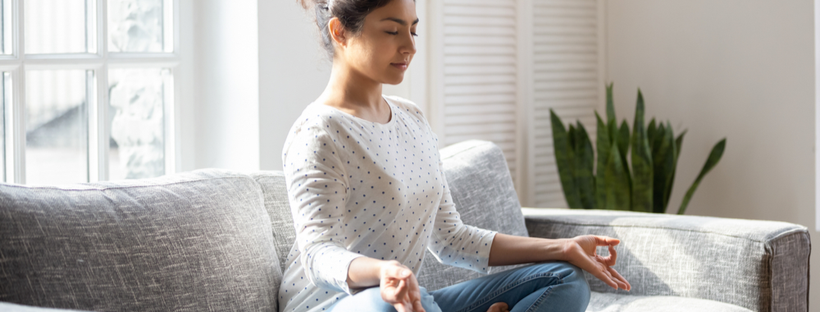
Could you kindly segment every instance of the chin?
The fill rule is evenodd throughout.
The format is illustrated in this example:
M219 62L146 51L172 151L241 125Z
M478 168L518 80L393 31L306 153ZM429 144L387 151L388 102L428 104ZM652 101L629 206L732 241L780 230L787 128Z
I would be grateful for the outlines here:
M397 85L403 82L404 76L403 78L403 75L399 77L392 77L384 80L383 84Z

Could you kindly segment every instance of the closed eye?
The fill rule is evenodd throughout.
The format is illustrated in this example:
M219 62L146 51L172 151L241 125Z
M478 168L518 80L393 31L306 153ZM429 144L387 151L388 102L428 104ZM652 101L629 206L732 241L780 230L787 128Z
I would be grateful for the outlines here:
M391 35L398 35L398 31L394 32L384 31L387 33ZM419 35L413 32L411 32L412 35L417 37Z

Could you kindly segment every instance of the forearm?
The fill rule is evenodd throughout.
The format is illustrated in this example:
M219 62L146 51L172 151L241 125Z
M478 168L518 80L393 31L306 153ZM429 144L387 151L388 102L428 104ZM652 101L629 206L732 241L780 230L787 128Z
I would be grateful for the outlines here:
M494 238L491 247L489 258L489 265L494 266L509 265L556 260L565 260L565 253L566 241L562 239L550 239L515 236L497 233Z
M348 270L348 276L347 281L348 285L351 289L358 288L363 288L380 285L380 274L381 266L387 261L374 259L366 256L355 258L350 264Z

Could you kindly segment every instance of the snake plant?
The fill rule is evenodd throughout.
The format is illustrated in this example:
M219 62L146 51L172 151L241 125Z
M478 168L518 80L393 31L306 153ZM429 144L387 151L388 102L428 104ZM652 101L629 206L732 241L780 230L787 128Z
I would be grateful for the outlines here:
M686 130L676 137L670 122L658 122L654 118L645 126L645 104L640 88L638 92L634 122L631 132L626 120L617 125L612 92L613 84L606 87L607 96L605 121L595 112L597 123L597 135L594 149L586 129L579 121L566 128L556 113L550 109L554 152L564 195L570 208L627 210L660 213L666 212L671 194L679 156ZM678 210L678 214L684 214L690 200L705 175L712 170L722 157L726 144L725 137L714 146L700 173L688 190Z

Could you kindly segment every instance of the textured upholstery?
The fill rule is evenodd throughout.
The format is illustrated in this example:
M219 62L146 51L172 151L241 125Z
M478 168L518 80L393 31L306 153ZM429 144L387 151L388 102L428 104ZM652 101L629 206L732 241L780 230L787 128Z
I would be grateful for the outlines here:
M593 292L586 312L654 312L658 311L669 312L687 312L692 311L725 312L751 312L751 310L733 305L711 300L670 296L640 296Z
M4 302L0 302L0 311L5 312L77 312L82 310L55 309L31 306L15 304Z
M541 209L524 208L527 226L531 236L551 238L569 237L585 234L605 235L621 239L618 249L618 263L614 266L634 287L628 294L634 296L674 296L707 299L732 304L756 311L807 311L808 297L808 261L810 249L809 235L805 227L789 223L689 216L663 215L642 213L590 210ZM592 290L599 292L614 292L611 288L587 274Z
M166 311L277 310L276 294L281 277L273 244L269 218L263 207L263 196L257 184L247 176L214 170L210 170L156 178L110 183L77 184L60 187L30 187L0 184L0 301L46 307L107 311Z
M251 173L251 177L259 183L263 193L264 199L264 204L270 218L274 242L280 265L281 272L285 272L287 258L295 240L295 231L291 212L289 204L285 179L283 172L279 171L260 171Z

